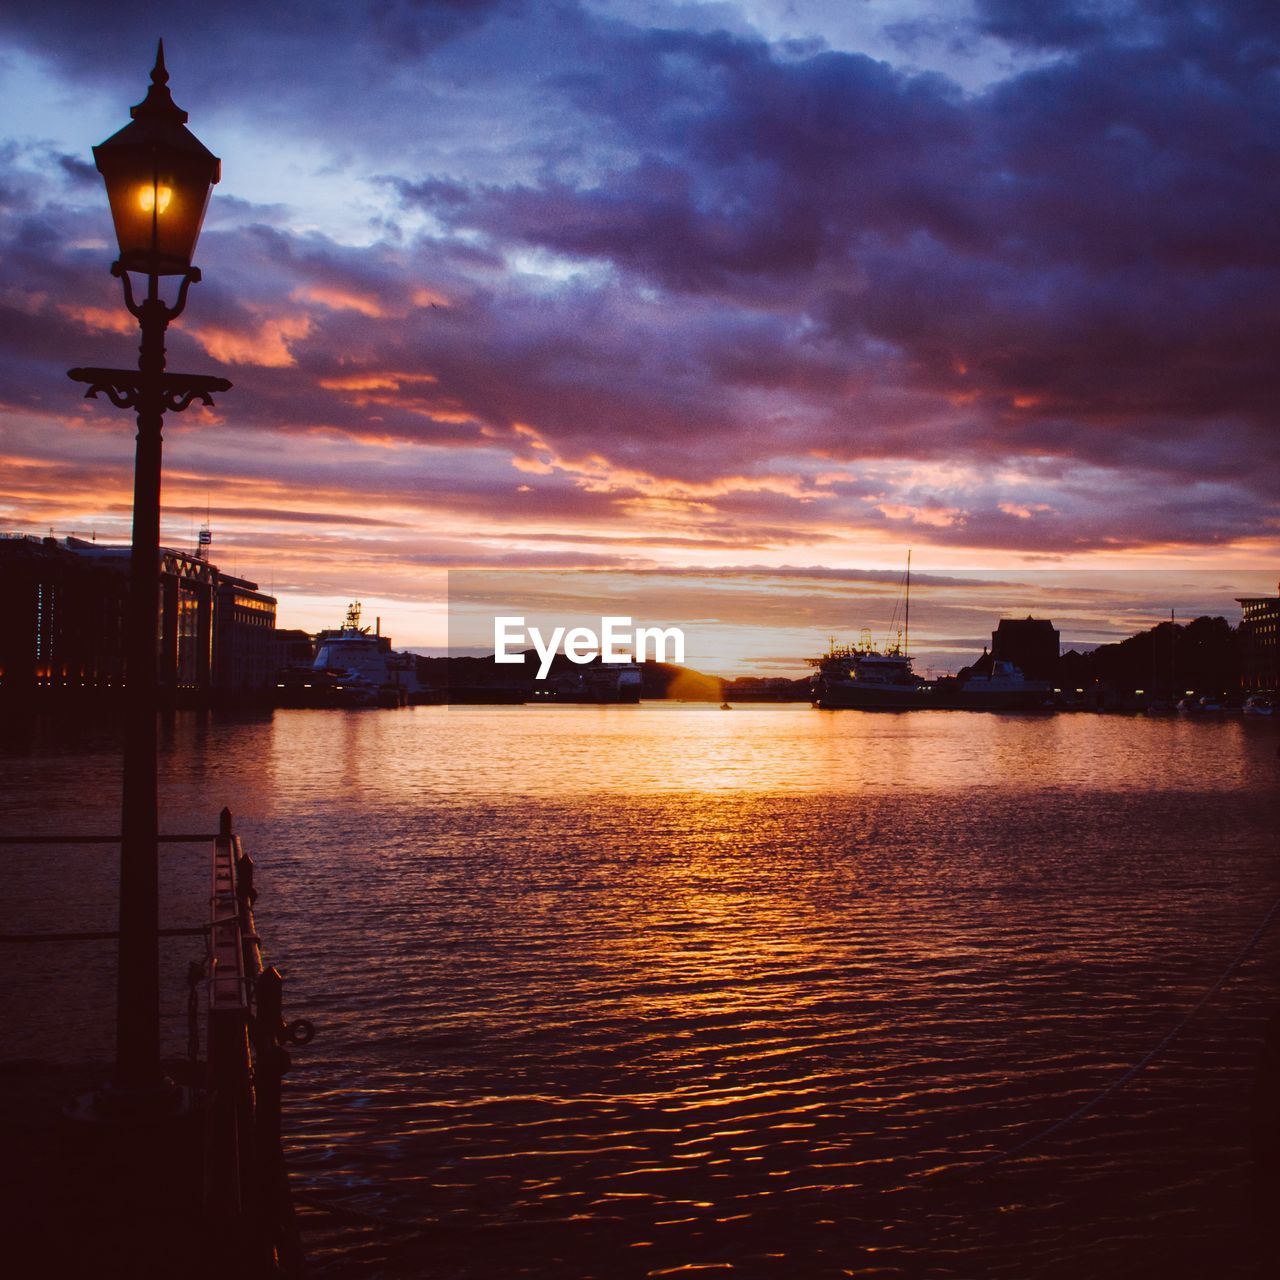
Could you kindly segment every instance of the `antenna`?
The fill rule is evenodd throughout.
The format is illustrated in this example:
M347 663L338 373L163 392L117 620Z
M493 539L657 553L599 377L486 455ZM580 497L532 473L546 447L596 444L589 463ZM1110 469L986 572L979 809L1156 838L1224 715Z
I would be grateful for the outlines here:
M211 527L207 521L199 530L196 553L196 558L203 561L208 561L210 554L212 539Z

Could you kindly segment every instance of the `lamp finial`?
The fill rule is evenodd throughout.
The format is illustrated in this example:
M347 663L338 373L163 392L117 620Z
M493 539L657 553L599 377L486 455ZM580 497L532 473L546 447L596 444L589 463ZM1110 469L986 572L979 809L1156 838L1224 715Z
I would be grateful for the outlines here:
M188 114L174 103L167 85L169 78L164 59L163 39L159 39L156 60L150 76L151 83L144 101L130 109L131 118L138 119L168 120L181 124L188 122Z

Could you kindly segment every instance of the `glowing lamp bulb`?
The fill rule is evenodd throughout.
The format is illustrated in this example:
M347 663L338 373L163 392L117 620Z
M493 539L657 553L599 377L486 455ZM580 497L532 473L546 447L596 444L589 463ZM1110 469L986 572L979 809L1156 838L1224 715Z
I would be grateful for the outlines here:
M139 199L141 209L147 213L156 212L163 215L168 208L172 199L173 192L171 187L162 185L156 186L149 185L141 189Z

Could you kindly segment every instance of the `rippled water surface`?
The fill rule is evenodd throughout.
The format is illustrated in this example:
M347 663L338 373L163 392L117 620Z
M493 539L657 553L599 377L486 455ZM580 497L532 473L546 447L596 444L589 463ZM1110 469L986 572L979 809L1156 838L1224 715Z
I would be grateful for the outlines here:
M290 1013L315 1019L319 1038L295 1054L286 1127L317 1275L577 1279L671 1275L791 1277L1242 1277L1280 1274L1248 1155L1250 1093L1262 1029L1280 999L1280 923L1149 1069L1080 1121L979 1176L961 1172L1073 1111L1146 1053L1211 988L1280 895L1275 829L1280 735L1268 721L817 712L802 706L421 708L398 712L281 712L257 719L181 715L166 729L161 826L204 829L227 802L259 869L259 923L271 958L287 973ZM8 953L1 1005L12 1054L53 1058L110 1056L111 944ZM9 727L0 796L12 829L112 829L119 769L112 732L41 725ZM113 928L115 855L95 849L10 851L2 923L8 929ZM178 845L163 852L166 924L199 922L206 898L204 850ZM187 939L164 943L168 1047L181 1052Z

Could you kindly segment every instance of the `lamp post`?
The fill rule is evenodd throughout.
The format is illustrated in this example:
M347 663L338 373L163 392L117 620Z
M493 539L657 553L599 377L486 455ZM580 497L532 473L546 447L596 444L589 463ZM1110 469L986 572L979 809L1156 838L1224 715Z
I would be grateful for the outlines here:
M185 307L189 286L201 279L191 261L212 186L220 180L220 162L184 126L189 116L171 100L161 41L145 101L131 109L132 122L92 150L104 179L121 254L110 270L122 283L125 305L140 323L141 343L137 369L75 368L67 376L88 384L87 398L104 392L116 407L136 410L137 426L126 670L126 709L121 837L116 1069L113 1093L118 1101L142 1100L169 1092L160 1066L158 945L157 678L161 456L164 412L185 410L195 399L212 406L211 393L230 389L226 379L165 372L165 330ZM169 304L160 296L161 277L180 277L175 303ZM130 273L146 277L146 295L137 299Z

